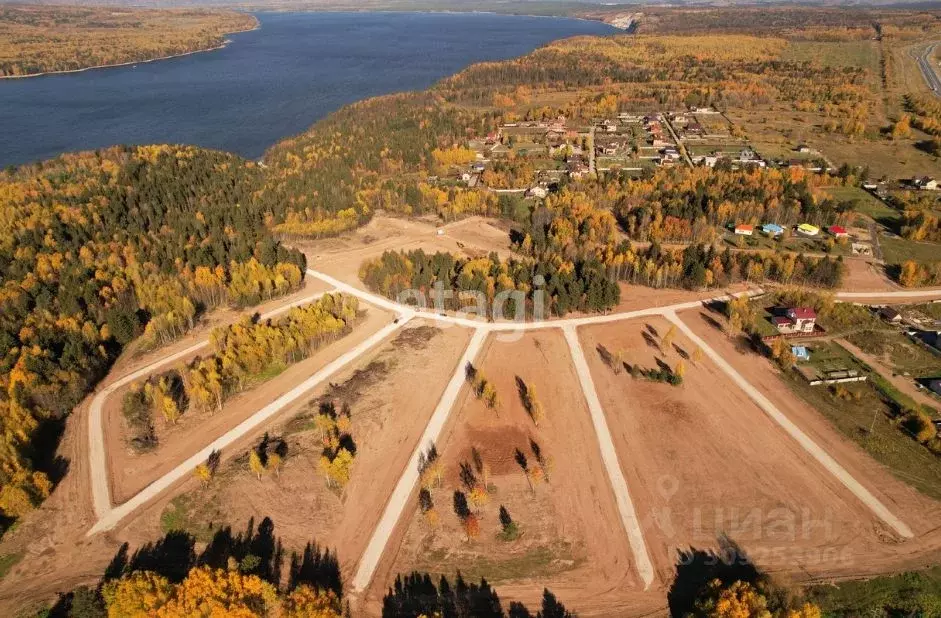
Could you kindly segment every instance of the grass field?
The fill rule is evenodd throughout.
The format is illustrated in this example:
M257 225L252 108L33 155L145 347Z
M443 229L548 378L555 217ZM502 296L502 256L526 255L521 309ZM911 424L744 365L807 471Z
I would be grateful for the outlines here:
M811 587L805 590L808 600L818 605L825 616L921 616L938 615L930 608L937 608L941 598L941 566L933 566L925 570L863 580L844 582L834 585L823 585Z
M0 580L22 559L23 555L22 553L16 553L12 554L6 554L0 555Z
M838 201L849 201L856 200L855 210L870 217L880 223L894 230L900 217L900 213L883 202L868 192L860 188L851 186L831 187L825 189L826 193Z
M877 42L869 40L852 42L789 41L782 55L783 59L800 62L810 62L836 68L851 67L863 67L877 73L879 69L879 51Z
M941 499L941 459L904 432L894 417L894 408L878 390L869 382L841 385L854 396L850 399L841 399L825 386L810 386L797 372L786 372L786 384L800 397L825 417L841 432L862 448L901 480L931 498Z
M911 375L915 377L932 377L941 373L941 357L937 356L920 346L912 342L902 333L897 331L877 330L864 330L849 335L847 339L864 351L885 360L895 373Z
M911 241L896 237L883 237L880 241L885 262L891 265L900 265L909 259L921 263L933 262L941 260L941 244Z
M911 308L918 311L937 320L941 320L941 302L934 303L929 303L913 306Z

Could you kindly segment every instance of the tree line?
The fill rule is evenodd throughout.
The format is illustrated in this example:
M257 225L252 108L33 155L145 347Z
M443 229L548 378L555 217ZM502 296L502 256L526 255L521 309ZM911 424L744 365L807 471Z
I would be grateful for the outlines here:
M369 288L388 297L408 302L425 302L432 305L438 298L445 310L465 310L471 307L480 314L492 318L500 310L503 317L512 319L535 313L563 316L572 311L598 312L613 308L620 300L620 289L597 260L578 260L572 263L561 260L524 260L513 258L502 260L495 254L480 258L459 258L449 253L440 252L430 255L421 250L406 252L386 251L379 257L364 263L360 270L360 277ZM422 300L415 300L416 291Z

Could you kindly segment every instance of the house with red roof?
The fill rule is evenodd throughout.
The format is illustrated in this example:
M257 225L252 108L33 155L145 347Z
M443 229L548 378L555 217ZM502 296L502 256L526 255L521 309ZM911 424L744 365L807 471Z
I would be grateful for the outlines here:
M734 231L736 235L752 236L754 231L754 226L746 224L740 224L735 226Z
M781 334L812 333L816 325L816 314L813 308L807 307L797 307L788 309L785 315L781 316L776 316L772 319L772 323Z
M834 225L827 228L828 233L837 238L841 238L848 237L848 231L843 227L838 225Z

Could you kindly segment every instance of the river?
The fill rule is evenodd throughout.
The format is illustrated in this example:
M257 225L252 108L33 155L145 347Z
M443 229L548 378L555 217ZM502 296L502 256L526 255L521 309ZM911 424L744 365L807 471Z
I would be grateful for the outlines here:
M297 133L343 105L372 96L401 91L423 89L475 62L513 58L556 39L583 34L611 34L618 31L605 24L574 19L450 13L259 13L261 29L230 35L231 43L223 49L135 65L15 80L0 80L0 167L54 157L63 152L93 149L115 144L186 143L221 149L255 159L278 140Z

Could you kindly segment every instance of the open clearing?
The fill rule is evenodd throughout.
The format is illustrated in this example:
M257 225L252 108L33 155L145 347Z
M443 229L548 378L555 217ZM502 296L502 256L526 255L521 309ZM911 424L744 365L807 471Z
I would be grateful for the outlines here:
M433 527L417 509L417 499L409 508L381 564L370 593L370 604L376 604L396 574L416 569L451 575L459 569L468 579L484 576L497 586L502 598L530 603L539 600L544 585L579 609L579 615L609 615L613 607L649 606L652 599L638 600L639 583L631 564L631 552L603 466L588 412L562 333L556 330L526 334L517 341L502 341L494 335L477 368L495 387L501 401L497 410L491 410L466 387L445 438L438 445L444 472L442 486L431 490L439 522ZM487 468L491 490L488 503L480 509L480 536L468 542L453 508L453 491L467 491L459 476L461 462L473 463L472 448L477 448ZM529 442L536 441L545 459L550 481L535 481L534 492L515 457L516 448L525 454L529 469L541 467ZM537 428L521 402L517 377L535 389L536 397L546 412ZM499 506L504 504L522 532L518 539L510 541L500 539Z
M682 359L694 353L691 345L678 333L670 349L661 349L660 339L671 326L665 319L657 318L580 329L581 337L634 500L660 577L669 582L683 551L719 548L718 538L725 535L740 545L746 555L770 571L791 573L799 577L855 572L864 567L859 557L891 554L896 539L886 527L769 419L736 385L708 360ZM633 377L624 369L617 375L606 362L599 345L612 355L622 350L625 363L656 369L659 360L674 368L681 359L687 367L683 384L677 387Z
M348 581L369 537L362 532L373 529L396 481L409 458L469 338L468 330L455 328L441 329L418 322L407 326L401 333L332 380L333 388L325 385L290 410L291 414L269 432L287 441L288 455L277 478L268 474L260 480L249 471L245 453L228 463L216 479L204 487L191 484L193 490L173 500L162 512L163 529L178 527L204 538L211 523L243 528L249 518L272 517L285 544L297 546L311 539L330 549L339 549L343 578ZM352 422L349 432L357 448L350 481L343 491L328 488L318 468L322 447L319 431L312 424L320 402L327 400L350 406Z
M310 357L292 365L276 376L229 399L219 413L183 414L176 426L168 426L160 419L155 419L159 444L152 452L137 454L127 446L127 428L122 415L121 402L123 390L114 394L105 404L105 438L111 474L111 493L114 504L120 504L175 467L177 463L212 441L315 371L341 355L344 351L366 339L392 320L390 313L369 306L349 334L323 347Z
M895 554L895 562L905 557L925 554L938 547L939 539L937 523L941 510L941 503L932 500L896 478L883 466L845 436L819 412L797 396L767 359L749 351L740 350L717 327L720 318L703 310L690 310L679 314L680 319L713 348L751 384L760 391L819 445L823 448L885 505L889 510L902 518L915 534L915 539L890 546L871 555L855 572L861 574L884 567L886 560L891 560L883 554ZM800 454L808 467L817 465ZM788 439L783 432L779 432L782 441Z
M297 245L308 255L308 266L351 284L360 286L359 271L361 264L369 259L380 256L384 251L410 251L421 249L429 253L450 252L457 255L478 256L494 251L504 257L510 256L508 234L478 217L472 217L441 226L428 221L403 219L385 216L375 216L366 226L334 238L319 240ZM439 236L438 229L444 231Z

